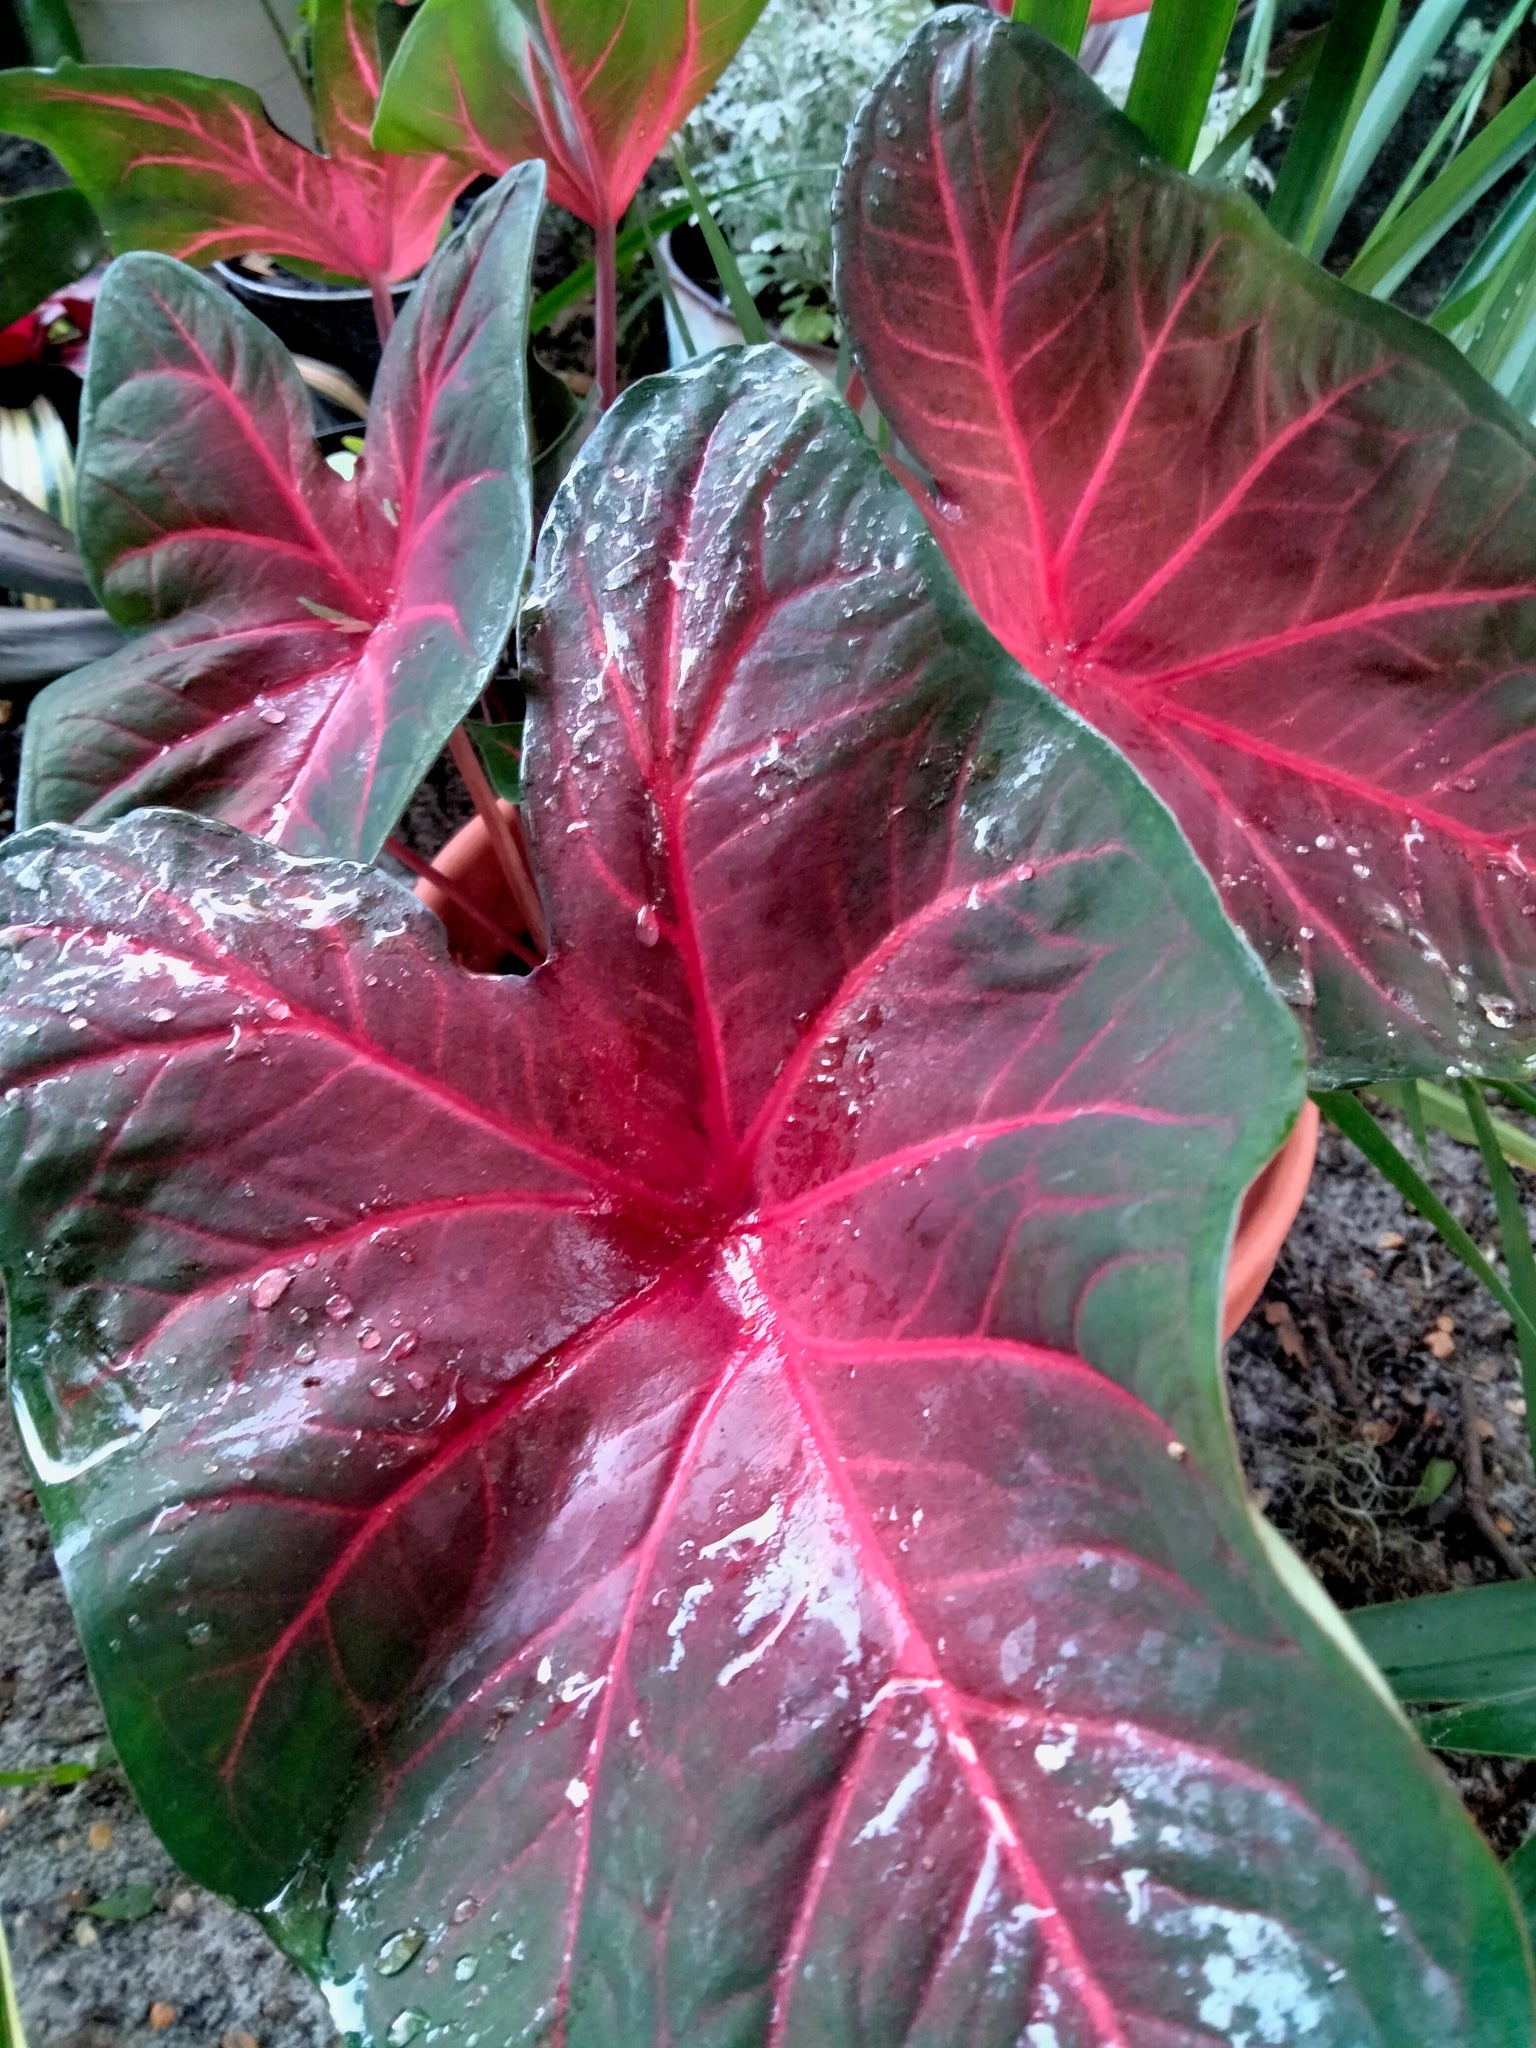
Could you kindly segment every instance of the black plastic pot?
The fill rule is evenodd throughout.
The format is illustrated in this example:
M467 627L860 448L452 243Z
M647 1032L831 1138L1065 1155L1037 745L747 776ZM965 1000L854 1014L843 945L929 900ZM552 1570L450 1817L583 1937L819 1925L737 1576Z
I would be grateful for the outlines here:
M236 263L218 261L211 267L223 286L282 340L291 353L335 366L355 381L366 395L370 391L381 354L370 289L317 284L276 267L271 277L261 277ZM410 295L410 281L392 287L397 317Z

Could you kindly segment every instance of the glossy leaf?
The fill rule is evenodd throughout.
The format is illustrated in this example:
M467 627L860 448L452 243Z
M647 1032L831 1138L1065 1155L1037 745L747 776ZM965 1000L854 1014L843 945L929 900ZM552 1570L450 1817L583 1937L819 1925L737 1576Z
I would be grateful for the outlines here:
M22 836L0 862L0 1171L18 1410L116 1743L154 1821L193 1874L253 1905L327 1983L340 2026L366 2043L562 2040L570 2048L725 2042L760 2048L1299 2042L1334 2048L1529 2048L1531 1992L1511 1895L1447 1786L1350 1657L1338 1618L1293 1604L1242 1501L1215 1354L1221 1270L1238 1196L1295 1112L1299 1041L1167 816L1117 755L1027 680L977 623L850 411L782 353L728 351L626 393L575 466L546 527L528 643L528 825L554 936L550 961L520 981L454 969L432 916L377 870L297 863L213 824L166 814Z
M1350 1622L1403 1701L1422 1709L1415 1724L1425 1740L1445 1750L1509 1756L1536 1756L1536 1581L1518 1580L1391 1603L1352 1612Z
M1023 663L1126 749L1178 815L1240 924L1309 1021L1321 1079L1470 1067L1521 1074L1536 1042L1536 844L1536 437L1435 334L1343 288L1274 237L1248 202L1164 171L1079 71L1028 30L955 8L921 30L861 114L839 198L839 289L868 385L895 433L935 480L934 528L985 619Z
M449 206L472 172L465 164L440 156L406 158L374 149L369 136L380 82L374 19L378 0L316 0L313 22L316 124L325 155L306 149L271 124L257 95L245 86L188 72L62 62L53 70L0 72L0 129L33 137L54 150L94 209L117 251L155 249L200 265L258 250L327 274L382 281L412 276L430 257Z
M281 344L219 289L163 256L123 258L107 279L86 387L79 480L81 547L109 612L132 636L123 651L50 687L27 719L19 818L101 821L138 806L167 803L227 819L296 851L371 858L498 660L516 611L530 538L528 433L523 370L531 252L541 205L542 172L529 165L484 197L415 290L387 346L370 408L365 457L350 483L328 468L313 439L308 394Z
M434 151L495 175L512 163L539 156L548 166L550 197L595 225L616 225L670 135L713 85L762 10L763 0L560 0L425 0L406 33L385 83L374 134L382 149Z

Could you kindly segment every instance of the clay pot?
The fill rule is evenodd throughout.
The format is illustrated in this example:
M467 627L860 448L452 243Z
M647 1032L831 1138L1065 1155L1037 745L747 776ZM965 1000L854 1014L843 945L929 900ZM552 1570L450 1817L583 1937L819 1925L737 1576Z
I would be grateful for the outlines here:
M516 934L523 928L489 834L477 816L460 829L431 861L435 871L452 888L452 895L423 877L415 886L417 897L436 913L445 926L454 957L465 966L480 972L491 971L503 965L508 950L473 912L480 910L491 925ZM514 807L503 802L500 807L509 819L515 815Z
M1222 1323L1224 1341L1243 1322L1262 1292L1306 1193L1316 1154L1320 1121L1316 1104L1307 1100L1286 1142L1250 1186L1242 1204L1227 1273ZM482 906L488 915L517 930L516 912L488 836L477 818L464 826L447 844L432 864L457 893L456 901L426 879L417 884L416 893L444 921L455 956L468 966L484 971L498 966L503 955L492 934L476 922L466 905Z
M1306 1193L1317 1150L1321 1114L1310 1099L1306 1101L1289 1137L1247 1190L1242 1206L1229 1262L1223 1308L1222 1337L1227 1340L1247 1317L1263 1290Z

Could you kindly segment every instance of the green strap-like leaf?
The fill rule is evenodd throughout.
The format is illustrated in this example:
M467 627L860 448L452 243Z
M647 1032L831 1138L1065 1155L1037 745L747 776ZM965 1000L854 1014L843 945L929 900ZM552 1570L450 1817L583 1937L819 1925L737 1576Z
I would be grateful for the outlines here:
M1359 115L1382 64L1396 24L1399 0L1339 0L1303 108L1289 143L1267 217L1274 228L1309 254L1321 254L1329 205Z
M1181 170L1190 166L1236 11L1236 0L1154 0L1125 110L1164 159Z
M1345 275L1346 282L1377 297L1387 297L1484 193L1536 146L1536 79L1527 83L1427 188L1388 226L1378 227Z

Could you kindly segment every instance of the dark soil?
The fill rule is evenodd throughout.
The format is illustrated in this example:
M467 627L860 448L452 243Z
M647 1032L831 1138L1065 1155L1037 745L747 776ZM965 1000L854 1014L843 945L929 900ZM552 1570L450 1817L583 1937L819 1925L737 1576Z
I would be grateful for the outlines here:
M1469 1509L1467 1427L1477 1429L1482 1499L1498 1538L1530 1568L1536 1568L1536 1496L1518 1358L1509 1319L1431 1230L1345 1140L1325 1129L1311 1186L1264 1297L1227 1348L1227 1375L1233 1419L1247 1476L1264 1511L1305 1557L1343 1609L1504 1578L1511 1574ZM1479 1758L1443 1758L1474 1817L1503 1855L1523 1841L1536 1806L1536 1765ZM1498 1258L1495 1208L1477 1153L1432 1132L1430 1181L1481 1248ZM1414 1497L1432 1459L1454 1465L1456 1478L1432 1506L1414 1507ZM1523 1175L1528 1220L1536 1225L1536 1191ZM1394 1124L1397 1144L1411 1152L1412 1139Z

